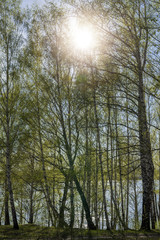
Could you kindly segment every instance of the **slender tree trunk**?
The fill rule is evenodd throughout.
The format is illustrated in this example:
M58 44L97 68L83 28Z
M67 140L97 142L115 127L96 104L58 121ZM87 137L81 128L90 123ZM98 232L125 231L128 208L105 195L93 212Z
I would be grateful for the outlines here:
M102 206L101 210L102 214L102 231L104 228L104 213L103 200L102 202Z
M86 196L89 208L90 208L90 203L91 187L91 163L89 153L88 133L88 108L86 104L85 108L86 114L85 112L86 117L85 115L86 119L86 130L85 128L86 136L86 155L85 153L86 157L86 162L87 178L87 189L86 194L87 192Z
M19 228L17 220L16 210L15 208L13 192L11 178L11 157L10 134L10 122L9 105L9 59L8 52L9 54L8 43L7 46L7 67L6 78L7 76L6 82L6 86L7 90L6 95L6 171L7 179L8 189L10 200L11 210L12 214L13 224L14 229L19 229Z
M58 217L58 213L54 206L52 201L51 200L51 199L48 183L46 171L45 164L44 153L42 139L41 126L41 122L40 107L39 103L38 88L37 89L37 93L36 91L37 97L36 95L37 101L37 114L38 130L39 141L40 149L40 155L42 166L42 167L44 182L46 196L46 200L49 207L52 211L54 218L57 219ZM37 81L36 84L37 86Z
M81 198L84 209L85 210L86 218L88 224L88 228L91 230L96 230L96 227L92 221L91 214L90 216L90 211L88 205L88 204L84 195L84 192L83 192L79 182L74 172L73 173L73 178L78 192Z
M51 206L49 204L46 193L44 186L42 184L42 187L45 198L47 206L48 214L50 221L51 219L52 226L56 227L54 226L56 226L56 222L57 218L55 219L54 220L56 221L53 221L53 216ZM36 220L36 215L35 218Z
M12 214L13 224L14 229L19 229L18 223L17 221L17 217L15 208L14 201L12 186L10 172L11 172L10 165L10 157L8 152L8 150L6 155L7 161L7 173L8 187L10 199L11 210Z
M159 228L159 223L158 216L159 218L158 209L157 194L155 192L154 194L155 208L155 213L157 225L157 228Z
M89 152L89 147L88 130L88 107L86 101L85 104L85 165L84 170L83 187L83 192L85 193L87 202L89 207L90 210L90 178L91 172L89 171L91 171ZM81 220L81 225L80 223L81 228L82 228L84 220L84 209L82 205ZM86 187L87 184L87 189Z
M120 189L121 203L122 219L122 220L125 225L125 220L124 205L123 193L123 189L122 174L122 169L121 162L122 162L120 150L119 140L118 131L117 127L116 126L116 130L117 146L118 153L119 167L119 171L120 185Z
M153 230L154 228L155 230L156 217L155 204L155 199L153 194L153 196L151 208L151 222L152 226L151 224Z
M68 189L69 179L70 178L66 177L65 182L64 190L62 199L62 203L60 208L59 219L58 227L63 228L65 225L66 227L66 224L64 218L65 204L66 204Z
M2 218L4 210L5 205L5 201L4 200L2 207L0 215L0 227L2 224Z
M96 102L95 90L94 89L93 97L94 107L95 121L97 133L97 138L99 158L101 174L102 187L103 199L104 209L106 221L106 226L109 231L110 228L109 220L108 216L106 200L106 192L104 180L103 166L102 159L102 153L100 137L99 124L98 120L98 116Z
M117 201L118 197L117 188L117 157L118 159L117 154L118 156L117 151L118 150L114 150L116 151L115 155L114 168L114 191L112 195L115 197L113 198L112 196L112 198L114 202L115 207L114 216L114 229L116 229L117 221L117 211L119 216L120 216L118 203ZM111 192L112 194L112 191Z
M10 225L10 221L9 210L9 194L8 189L7 178L6 176L5 183L5 194L4 198L5 212L5 225Z
M136 181L136 173L134 168L133 177L133 182L134 196L134 203L135 207L134 205L135 211L134 212L135 218L134 216L135 221L134 219L135 223L135 229L138 229L139 225L139 221L138 210L138 204L137 197L137 193L136 184L137 186Z
M85 194L86 179L86 171L87 161L86 163L87 159L85 156L85 160L84 173L83 184L82 189ZM84 209L82 204L81 217L80 228L84 227L83 226L84 218Z
M83 226L84 218L84 210L83 205L82 203L81 215L80 228L84 227ZM84 176L83 182L82 191L85 192L85 188L86 178L86 164L85 162Z
M110 126L110 137L111 151L111 180L112 190L112 194L110 194L111 196L111 228L114 229L114 205L112 196L113 194L113 184L114 180L113 175L113 141L112 132L111 123ZM110 109L109 110L110 112Z
M111 134L110 113L111 112L110 107L110 102L109 93L108 95L108 113L107 130L107 142L106 140L107 144L106 149L107 167L107 170L108 176L107 176L109 180L110 188L110 200L111 216L111 230L113 227L113 167L112 150L112 137L111 140L111 164L109 164L109 134Z
M74 201L74 191L73 184L73 180L71 180L70 185L70 196L71 206L70 221L70 228L73 229L74 223L75 214Z
M130 177L129 179L130 159L130 143L129 128L129 124L128 109L128 94L126 94L127 108L126 114L127 130L127 166L128 164L127 169L127 193L126 208L126 225L128 228L128 224L129 208L129 185ZM128 82L127 84L127 93L128 91Z
M22 188L21 189L21 193L20 206L20 220L19 221L22 226L23 222L23 201Z
M34 191L33 186L33 181L31 182L30 191L30 204L29 217L29 223L33 224L33 195Z
M95 176L95 218L96 228L98 229L99 218L98 217L98 159L97 144L96 146L96 161Z
M122 222L123 222L122 226L126 229L127 229L127 226L125 222L125 218L124 205L123 188L122 175L122 165L121 167L122 160L120 150L119 136L118 132L117 121L117 108L115 112L115 116L116 132L116 144L117 154L119 166L119 170L120 186L120 190L121 202L122 218Z
M114 182L114 190L113 192L113 187L111 175L109 169L109 160L108 151L107 154L107 170L108 176L110 187L111 194L111 198L114 204L115 211L114 214L115 212L114 219L114 223L113 228L117 227L116 226L116 220L118 216L119 222L123 227L125 229L127 229L127 227L125 223L121 217L121 216L117 200L118 197L117 196L118 192L117 194L117 167L118 151L118 147L116 150L115 167L114 165L115 169ZM115 110L115 123L117 129L117 111L117 110ZM116 135L116 145L117 143L117 134ZM107 138L107 145L109 140ZM110 122L109 120L109 124L110 126ZM109 131L108 134L106 135L109 135ZM116 129L116 134L117 132L117 131ZM109 117L110 119L110 116ZM121 188L120 189L121 191Z
M29 223L33 224L33 216L34 215L33 211L34 213L33 208L33 201L34 187L34 182L32 179L30 187L30 200L29 215ZM34 154L33 152L33 157L31 157L31 172L33 175L34 169Z
M81 216L80 225L81 230L83 228L84 216L84 209L82 204Z

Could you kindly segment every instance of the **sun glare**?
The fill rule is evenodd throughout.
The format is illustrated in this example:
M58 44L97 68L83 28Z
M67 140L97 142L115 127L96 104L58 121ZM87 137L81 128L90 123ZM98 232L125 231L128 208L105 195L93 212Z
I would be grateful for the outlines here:
M78 50L85 52L89 52L94 48L95 44L95 38L93 28L88 24L81 24L77 23L76 19L71 19L70 25L71 31L71 40L73 49Z
M74 33L73 40L74 46L80 50L90 50L93 46L93 34L89 28L85 27L80 27L76 29Z

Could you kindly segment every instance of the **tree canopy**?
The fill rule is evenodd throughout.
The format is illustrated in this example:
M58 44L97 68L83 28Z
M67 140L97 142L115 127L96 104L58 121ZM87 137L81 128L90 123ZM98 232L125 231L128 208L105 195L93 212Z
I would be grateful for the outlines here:
M160 213L160 109L159 43L160 25L159 20L160 6L158 2L146 0L129 1L125 0L107 1L62 1L58 4L49 1L40 7L34 6L30 9L22 9L19 1L1 0L0 5L0 117L0 166L1 174L0 224L11 225L17 230L20 224L33 223L64 228L115 229L154 229L159 227Z

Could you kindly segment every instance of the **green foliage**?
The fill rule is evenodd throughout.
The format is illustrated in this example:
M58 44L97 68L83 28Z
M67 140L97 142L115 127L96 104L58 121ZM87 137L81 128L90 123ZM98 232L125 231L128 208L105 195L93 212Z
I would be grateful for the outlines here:
M42 8L32 9L28 17L21 9L19 0L1 0L0 5L0 101L0 169L1 173L0 182L2 187L1 206L4 205L5 198L6 154L8 145L10 156L9 167L18 216L25 222L29 221L30 207L32 202L34 220L47 224L57 225L60 208L64 204L64 219L67 223L73 206L71 200L71 191L73 187L75 210L78 217L75 221L75 226L83 225L83 215L84 207L77 192L77 187L74 182L71 188L71 181L77 176L80 189L86 198L89 210L98 221L99 226L104 219L104 201L102 191L102 174L104 178L104 187L107 194L107 209L113 229L120 226L119 219L123 215L121 208L124 203L124 221L127 221L127 207L132 202L134 210L140 204L134 199L139 193L136 187L141 174L142 157L142 148L140 144L140 134L145 137L146 131L140 131L140 105L144 99L143 106L148 119L145 123L150 132L149 137L152 148L152 155L155 166L155 180L159 179L160 156L159 151L159 89L160 85L159 68L159 21L157 13L158 3L149 1L130 1L126 0L118 1L63 1L74 5L78 17L93 24L99 36L99 43L93 55L75 56L75 50L71 48L70 38L67 24L68 12L73 10L64 4L64 8L57 6L53 3L48 3ZM70 235L70 229L66 228L65 231L31 225L25 225L20 227L19 233L8 227L0 227L1 238L25 238L54 237L65 237ZM73 229L74 236L105 236L105 231L89 232L85 230ZM140 73L144 76L142 87L144 98L140 102L139 91L140 84L138 81ZM62 203L65 181L68 177L69 181L66 202ZM106 232L107 236L117 236L121 232ZM4 223L4 209L1 208L0 220ZM129 215L129 221L137 223L136 217L132 220ZM155 193L160 193L157 186ZM128 193L128 185L131 189ZM129 196L129 202L125 199ZM53 210L57 210L57 216ZM9 141L7 138L9 131ZM143 159L147 158L147 153Z

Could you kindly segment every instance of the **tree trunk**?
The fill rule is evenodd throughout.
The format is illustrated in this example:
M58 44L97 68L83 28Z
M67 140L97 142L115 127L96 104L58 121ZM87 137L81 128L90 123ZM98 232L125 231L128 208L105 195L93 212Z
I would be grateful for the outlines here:
M133 177L133 182L134 196L134 211L135 209L134 214L135 228L137 230L139 226L138 210L138 205L137 196L136 181L136 175L135 170L134 168Z
M128 109L128 93L127 95L128 91L128 81L127 84L126 89L127 87L126 99L127 109L126 114L127 130L127 194L126 209L126 225L128 228L128 224L129 208L129 183L130 179L129 177L130 161L130 143L129 128L129 124Z
M62 203L60 208L59 219L58 227L60 228L64 228L62 227L67 226L65 222L64 217L65 204L67 199L68 187L69 181L68 177L66 177L65 182L64 190L62 199Z
M90 195L91 189L90 191L91 187L91 163L89 153L89 148L88 144L89 146L88 139L88 109L86 104L85 109L86 126L85 133L86 137L85 135L86 139L86 149L85 149L86 151L85 156L86 154L86 159L85 163L86 162L87 178L87 185L86 198L88 203L89 209L90 207L90 197L91 193Z
M54 218L57 219L58 217L58 213L56 209L51 200L51 199L48 183L46 171L45 162L43 146L42 140L41 123L41 117L40 108L39 99L39 95L37 83L36 81L37 92L36 90L37 109L37 116L38 132L39 141L40 151L40 157L42 165L43 176L44 182L44 187L46 198L47 204L52 211Z
M10 199L11 210L12 214L13 224L14 229L19 229L18 223L17 221L17 217L15 208L14 201L12 186L10 172L10 162L8 152L7 154L7 173L8 187Z
M96 162L95 177L95 218L96 228L98 229L99 218L98 215L98 158L97 145L96 147Z
M71 206L70 221L70 228L73 229L74 223L75 210L74 205L74 191L73 184L73 180L71 180L70 185L70 196Z
M33 182L32 180L30 191L30 204L29 217L29 223L32 224L33 224L33 192L34 194L33 186Z
M3 203L0 215L0 227L2 224L2 218L4 210L5 204L5 202L3 202Z
M10 126L9 101L9 59L8 52L9 54L8 43L7 45L7 71L6 78L7 76L6 82L6 86L7 90L6 95L6 171L7 179L8 189L10 200L11 210L12 214L13 224L14 229L19 229L15 207L13 194L11 178L11 154L10 137Z
M5 184L5 194L4 198L5 212L5 225L10 225L10 221L9 210L9 197L8 186L7 181L7 177L6 175Z
M96 99L95 92L95 88L93 94L94 110L95 118L95 122L97 133L97 139L98 149L98 153L100 165L101 174L102 188L103 200L105 216L106 220L106 225L108 231L110 228L109 220L108 216L106 200L106 192L104 180L103 166L102 159L102 153L100 137L99 125L97 109Z
M22 226L23 222L23 200L22 189L21 187L21 191L20 195L21 193L20 206L20 217L19 221Z
M87 223L88 224L88 228L91 230L96 230L96 227L92 221L89 208L88 205L88 204L85 197L79 182L74 172L73 173L73 178L78 192L81 198L83 206L85 211Z
M122 219L122 220L125 226L125 220L124 205L123 193L123 189L122 174L122 168L121 164L122 162L120 150L119 138L118 133L117 122L116 125L116 139L117 143L116 144L117 148L116 146L118 153L119 171L120 185L120 189L121 203Z
M151 149L150 136L147 124L146 113L146 109L144 95L143 79L141 70L140 72L139 70L139 91L138 112L139 131L140 147L140 153L141 167L142 177L143 195L143 199L142 222L141 229L151 230L150 229L150 217L152 201L153 192L154 174L154 167L152 159L152 153Z
M153 192L152 200L151 211L151 223L152 229L155 229L156 225L156 206L155 197L155 193Z

